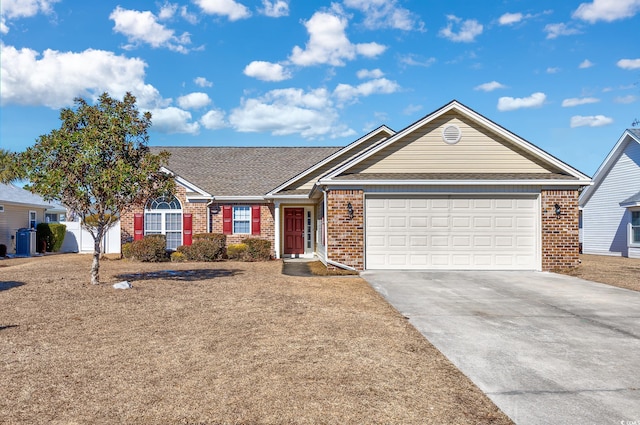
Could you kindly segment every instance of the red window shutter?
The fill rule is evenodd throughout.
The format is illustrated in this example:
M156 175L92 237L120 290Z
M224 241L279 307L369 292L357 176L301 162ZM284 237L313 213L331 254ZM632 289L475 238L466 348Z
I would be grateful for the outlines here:
M254 235L259 235L261 231L260 228L260 207L259 205L255 205L251 207L251 234Z
M232 222L232 208L230 205L226 205L222 207L223 215L223 234L232 234L233 223Z
M183 214L183 245L191 245L192 243L192 214Z
M144 219L144 215L141 213L135 213L134 216L134 240L139 240L143 239L144 233L144 229L143 225Z

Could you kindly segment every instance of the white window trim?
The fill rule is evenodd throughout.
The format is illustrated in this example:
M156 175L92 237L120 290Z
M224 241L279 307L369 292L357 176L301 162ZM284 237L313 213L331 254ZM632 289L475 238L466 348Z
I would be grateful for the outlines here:
M251 206L247 205L234 205L232 208L232 234L243 235L252 235L252 210ZM248 209L248 219L236 219L236 215L235 213L237 208ZM248 222L248 232L236 232L236 222L241 223Z
M634 213L640 214L640 209L632 209L631 211L630 209L631 218L628 225L628 247L631 247L636 248L640 247L640 241L634 241L633 238L633 233L634 228L640 228L640 225L635 226L631 223L633 223L633 219L632 218Z
M143 235L161 234L165 236L170 233L176 234L180 234L178 247L183 244L184 231L183 226L183 214L182 203L176 198L177 202L180 207L179 209L147 209L145 206L144 213ZM148 222L147 218L147 214L160 214L160 231L148 231L147 226ZM166 219L166 214L180 214L179 225L180 223L180 230L167 230ZM174 248L167 248L172 250Z

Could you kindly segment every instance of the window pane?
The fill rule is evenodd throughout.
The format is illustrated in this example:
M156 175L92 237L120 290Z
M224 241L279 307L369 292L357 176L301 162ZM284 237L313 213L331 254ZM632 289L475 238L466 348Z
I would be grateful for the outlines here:
M633 227L632 230L632 243L640 243L640 226L638 227Z
M640 211L633 211L632 214L632 225L635 226L640 226Z
M234 221L233 232L234 233L241 233L246 234L250 233L250 222L248 221Z
M249 220L250 218L250 207L248 206L237 206L233 208L234 220Z
M144 223L145 230L145 234L158 233L162 232L161 223L161 213L146 213Z
M182 214L180 213L167 213L165 216L165 221L166 231L173 231L177 230L178 231L183 230L181 229L182 219Z
M182 232L167 232L166 235L166 248L169 250L175 250L179 247L178 246L182 245Z

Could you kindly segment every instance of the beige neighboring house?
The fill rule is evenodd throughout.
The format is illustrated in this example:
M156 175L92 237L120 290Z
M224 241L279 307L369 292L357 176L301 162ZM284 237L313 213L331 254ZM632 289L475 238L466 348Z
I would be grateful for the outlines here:
M285 147L166 147L171 154L166 171L175 175L178 186L176 196L150 199L144 208L122 212L122 241L136 240L150 234L166 234L168 250L191 244L193 233L225 233L229 244L249 237L266 239L272 243L274 258L299 257L318 258L330 267L354 269L547 270L577 266L579 258L578 194L581 187L592 184L588 176L457 101L452 101L400 131L394 131L384 125L341 148Z
M0 244L4 244L7 248L7 254L12 255L16 253L16 234L20 228L34 229L40 223L46 221L46 215L49 211L54 212L59 211L59 208L53 204L45 201L39 196L35 195L28 191L10 184L0 184Z

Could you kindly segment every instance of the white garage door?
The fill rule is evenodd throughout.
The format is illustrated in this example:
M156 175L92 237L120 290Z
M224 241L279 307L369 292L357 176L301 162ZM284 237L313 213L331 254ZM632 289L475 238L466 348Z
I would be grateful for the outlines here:
M534 270L539 269L538 248L538 224L539 220L537 196L509 197L460 196L424 197L384 197L368 196L366 200L366 269L441 269Z

